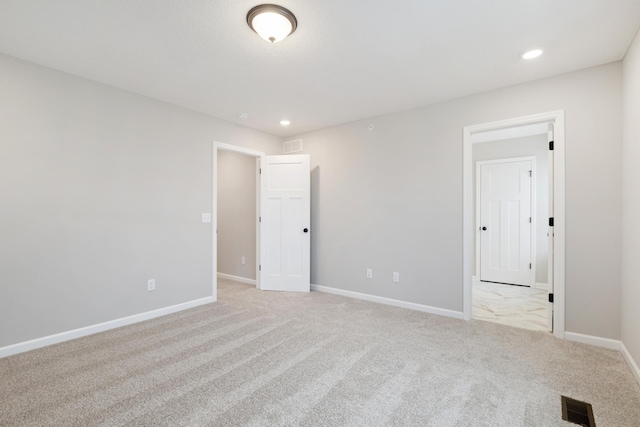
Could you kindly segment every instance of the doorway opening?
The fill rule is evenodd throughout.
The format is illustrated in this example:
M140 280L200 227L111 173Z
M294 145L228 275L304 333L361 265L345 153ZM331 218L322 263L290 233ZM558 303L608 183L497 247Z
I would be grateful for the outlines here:
M463 249L463 306L465 319L478 318L533 329L552 331L557 338L564 338L564 114L562 110L548 113L465 127L463 139Z
M272 155L268 156L261 152L214 141L213 145L212 206L212 239L213 243L212 276L212 297L217 301L218 291L218 267L219 215L218 204L219 180L219 152L226 151L255 158L256 177L255 226L255 282L258 290L310 292L310 160L307 154ZM242 262L242 255L236 254L231 262Z
M261 257L260 244L260 176L258 172L261 160L266 155L262 152L218 142L213 142L213 161L212 188L213 192L212 213L213 252L212 285L213 298L217 301L217 280L219 276L239 282L254 284L260 290L260 261ZM219 227L221 223L235 224L229 227L221 235ZM218 250L219 243L227 249L223 255ZM233 176L221 176L221 169L222 161L226 163L222 169L222 173L233 174ZM242 194L225 194L235 190L242 190ZM233 207L223 201L233 199ZM235 180L234 187L229 185L231 179ZM225 271L218 271L221 266Z
M547 307L548 237L548 228L544 220L548 216L548 146L546 126L540 126L544 133L473 144L475 189L474 197L475 209L475 267L472 285L472 318L538 331L551 331L551 321ZM510 157L515 155L527 155L524 157Z

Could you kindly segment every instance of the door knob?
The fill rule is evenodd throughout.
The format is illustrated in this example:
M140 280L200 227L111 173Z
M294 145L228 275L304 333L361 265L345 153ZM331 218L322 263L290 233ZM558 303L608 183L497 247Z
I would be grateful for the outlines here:
M482 231L486 231L487 229L487 227L482 227Z
M309 232L308 231L308 228L304 228L303 231L305 233Z

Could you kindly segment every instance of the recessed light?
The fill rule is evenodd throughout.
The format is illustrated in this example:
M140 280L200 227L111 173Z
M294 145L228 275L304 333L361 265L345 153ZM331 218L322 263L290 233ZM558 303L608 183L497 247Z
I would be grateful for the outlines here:
M522 57L524 59L533 59L539 57L543 52L542 50L538 49L533 49L535 50L531 50L523 54Z
M290 125L290 121L288 120L284 120L280 121L280 123L282 126L286 126Z

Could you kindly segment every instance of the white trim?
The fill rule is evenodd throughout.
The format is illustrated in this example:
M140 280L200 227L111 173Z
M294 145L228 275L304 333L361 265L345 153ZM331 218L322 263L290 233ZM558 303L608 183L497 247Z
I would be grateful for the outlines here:
M408 302L382 297L345 290L324 286L311 284L311 290L314 291L332 294L377 303L398 307L419 311L432 314L454 318L462 320L464 316L462 312L445 309Z
M202 305L216 302L211 296L199 299L142 313L121 318L97 324L72 330L23 342L3 347L0 348L0 358L7 357L16 354L59 343L79 338L101 332L156 318L192 308Z
M473 137L473 143L489 142L538 135L547 134L547 123L535 123L528 125L520 126L513 128L506 128L477 133Z
M472 273L474 263L473 254L474 213L473 208L473 181L472 177L473 165L472 153L473 135L479 132L501 129L521 125L546 122L554 124L554 157L554 195L555 199L554 224L554 275L553 279L554 287L554 336L564 339L565 329L565 145L564 110L559 110L546 113L476 125L463 127L463 311L465 320L471 320L472 289L471 285Z
M212 294L214 301L217 301L217 212L217 198L218 194L217 187L218 155L218 150L228 151L253 157L257 159L256 167L259 169L265 153L255 150L214 141L212 149ZM260 289L260 272L261 256L262 252L261 247L261 230L258 219L260 215L261 197L263 190L262 184L256 188L256 220L258 225L256 228L256 279L255 286ZM257 181L262 182L260 175L257 172Z
M246 284L255 285L256 285L256 280L232 275L218 272L216 277L223 279L230 280Z
M615 340L611 339L571 332L565 332L565 339L567 340L595 346L619 351L621 347L621 343L619 340Z
M638 383L640 384L640 369L639 367L631 355L626 347L623 342L620 342L620 350L624 358L631 369Z

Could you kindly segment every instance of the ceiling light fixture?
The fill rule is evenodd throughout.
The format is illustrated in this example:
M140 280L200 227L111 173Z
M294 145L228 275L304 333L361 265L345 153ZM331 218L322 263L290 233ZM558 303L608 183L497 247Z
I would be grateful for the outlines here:
M290 125L290 121L288 120L284 120L280 121L280 123L282 126L286 126Z
M295 31L297 27L297 20L293 13L283 7L272 4L264 4L253 7L247 14L247 23L251 29L255 31L262 38L272 43L279 42Z
M523 54L522 57L524 59L533 59L539 57L543 52L542 50L538 49L533 49L535 50L531 50Z

